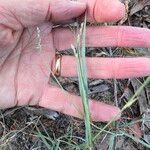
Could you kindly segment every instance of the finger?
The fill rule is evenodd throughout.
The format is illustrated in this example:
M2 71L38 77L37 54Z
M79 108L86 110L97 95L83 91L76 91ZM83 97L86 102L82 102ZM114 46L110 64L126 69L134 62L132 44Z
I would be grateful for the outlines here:
M88 21L106 22L113 21L117 21L121 19L125 14L125 7L123 3L122 3L118 0L110 0L112 1L108 0L80 0L78 1L87 2L87 17Z
M86 46L89 47L132 47L150 47L150 29L140 28L136 27L120 26L121 27L113 26L109 26L105 27L89 27L87 28L86 37ZM75 43L76 35L70 30L66 28L61 28L53 30L54 42L55 46L57 50L62 50L69 49L71 48L71 44L75 45Z
M126 78L139 77L146 76L150 75L150 58L127 58L96 58L91 57L93 58L88 58L86 59L87 65L87 76L90 78L99 78L106 79L110 78L121 79ZM63 56L62 59L61 72L61 76L68 77L77 77L77 66L76 59L75 57L67 56Z
M55 87L51 87L47 86L44 91L41 101L39 103L40 106L54 110L61 112L65 114L80 118L83 118L83 111L81 98L77 96L70 94L60 89ZM89 104L91 113L92 120L95 121L107 121L111 120L114 116L120 112L120 109L114 106L111 106L100 102L94 101L91 100Z
M32 26L39 24L45 21L50 21L55 22L64 21L70 19L71 19L80 15L84 12L86 8L86 4L84 3L67 0L43 0L45 1L39 0L22 0L20 3L20 0L1 0L0 5L0 23L5 25L16 30L17 30L23 27Z

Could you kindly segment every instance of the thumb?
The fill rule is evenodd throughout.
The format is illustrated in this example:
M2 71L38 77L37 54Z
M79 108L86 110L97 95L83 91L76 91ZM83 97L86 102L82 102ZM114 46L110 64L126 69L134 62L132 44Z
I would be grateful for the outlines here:
M78 1L86 2L87 4L87 15L88 21L105 22L117 21L124 17L125 13L125 7L123 3L122 4L120 0L80 0Z
M45 1L39 0L21 0L23 1L17 0L0 0L0 24L4 25L13 29L16 30L20 29L24 27L33 26L41 23L45 21L58 22L68 20L79 16L84 12L86 8L86 4L82 2L77 2L69 0L43 0Z

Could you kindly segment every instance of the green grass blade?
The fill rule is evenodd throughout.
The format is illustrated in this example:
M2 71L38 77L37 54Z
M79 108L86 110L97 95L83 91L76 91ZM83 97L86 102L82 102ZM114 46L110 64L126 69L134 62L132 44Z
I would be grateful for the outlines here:
M45 138L40 131L38 127L36 127L37 132L38 130L37 136L41 138L42 142L44 143L48 150L51 150L52 148L48 143Z
M115 140L116 135L114 134L115 135L111 135L109 139L109 149L107 150L114 150Z
M92 149L93 145L92 142L92 138L91 121L90 123L91 119L89 106L88 99L88 82L86 68L86 60L85 56L86 50L85 46L86 30L86 16L84 22L81 26L81 27L77 40L77 46L76 51L74 50L76 58L77 58L77 68L78 72L79 88L82 100L82 103L84 112L84 116L86 132L86 148L88 149Z
M122 111L118 114L110 121L103 127L105 128L101 128L103 129L93 138L94 142L106 128L109 127L110 124L117 118L118 118L119 115L120 117L120 113L121 113L126 109L136 102L138 99L137 98L145 87L147 85L150 83L150 77L148 77L145 81L135 93L131 98L125 105L121 110Z
M148 148L150 148L150 144L147 143L135 137L124 132L121 132L123 135L133 140L137 143L139 143Z

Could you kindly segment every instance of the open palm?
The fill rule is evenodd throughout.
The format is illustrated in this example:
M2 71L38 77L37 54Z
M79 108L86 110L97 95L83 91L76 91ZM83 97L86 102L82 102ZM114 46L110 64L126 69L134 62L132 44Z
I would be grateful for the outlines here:
M49 78L51 71L52 62L54 59L56 50L63 50L71 48L69 47L75 42L74 33L67 28L56 27L54 29L52 25L66 22L82 15L87 7L88 21L96 21L100 22L109 21L116 21L122 18L124 14L124 5L117 0L96 0L90 1L86 0L82 0L83 3L74 2L69 0L53 0L51 1L47 0L43 1L39 0L24 0L20 2L19 0L0 0L0 90L0 108L6 108L15 106L32 105L37 105L52 109L63 113L82 118L82 106L80 97L70 94L58 88L48 84ZM112 46L135 47L146 47L150 46L150 32L148 29L144 29L129 27L89 27L87 30L87 37L86 41L87 47L103 47ZM88 78L123 78L145 76L150 74L150 58L87 58ZM119 108L95 101L90 101L90 106L92 119L96 121L109 121L119 110ZM77 76L76 63L74 56L62 56L62 63L61 76L68 77Z

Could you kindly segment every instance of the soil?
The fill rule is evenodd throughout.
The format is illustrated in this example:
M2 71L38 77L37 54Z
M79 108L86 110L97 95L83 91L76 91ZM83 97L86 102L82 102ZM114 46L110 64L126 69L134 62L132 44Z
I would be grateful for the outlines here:
M52 140L46 140L50 147L49 149L79 149L78 145L83 144L85 137L85 132L84 121L68 116L46 109L35 107L16 107L10 109L0 110L0 150L30 150L34 149L41 150L47 150L48 148L41 138L40 133ZM145 90L141 94L138 101L131 107L124 112L121 119L116 122L117 123L111 125L108 130L115 131L122 131L126 132L134 137L143 141L150 145L150 118L146 120L146 117L150 116L150 85L145 88ZM103 101L109 104L116 105L122 108L125 104L128 99L132 96L140 85L139 82L144 80L143 78L137 79L115 80L89 80L89 97L98 101ZM123 2L126 4L127 14L125 18L121 21L114 24L118 25L126 25L142 27L150 29L150 0L132 0L131 2L124 0ZM87 56L103 57L128 56L150 56L150 48L139 49L141 48L134 49L136 48L129 49L125 48L100 48L102 49L89 48L87 51ZM144 150L148 149L142 144L136 142L128 137L123 136L119 136L113 140L115 140L115 144L113 149L120 150ZM59 78L61 85L68 91L79 95L78 82L77 78ZM94 150L105 150L109 149L110 143L110 134L103 133L101 137L94 143ZM104 123L99 122L94 124L99 127L104 126ZM62 54L67 54L72 55L71 51L66 51ZM99 131L93 127L93 134ZM142 119L142 117L144 121L139 122L136 120ZM71 147L68 143L72 143ZM132 124L131 122L136 122Z

